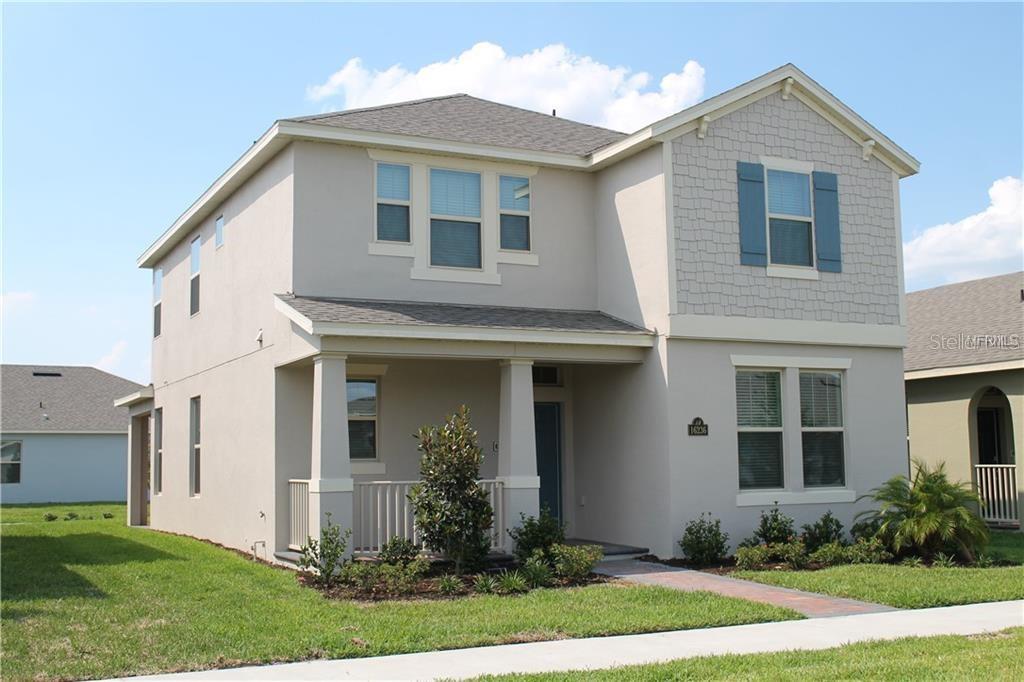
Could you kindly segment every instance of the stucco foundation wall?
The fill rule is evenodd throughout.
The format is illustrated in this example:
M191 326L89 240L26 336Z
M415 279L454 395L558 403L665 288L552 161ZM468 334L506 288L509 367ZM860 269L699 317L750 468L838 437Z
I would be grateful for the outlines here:
M1012 428L1014 448L1018 461L1024 448L1024 370L1012 370L906 381L907 408L911 456L933 465L944 462L951 478L966 482L973 482L977 446L976 419L972 414L978 400L987 388L995 386L1005 394L1010 406L1011 424L1003 426Z
M29 434L3 433L4 440L20 441L22 445L21 483L0 484L0 500L5 504L51 502L122 501L126 499L127 456L128 444L127 434Z
M574 461L574 499L565 499L564 504L574 504L575 535L582 538L649 547L652 552L664 556L671 555L671 511L672 490L666 473L669 469L667 390L665 379L664 337L659 337L657 345L648 352L647 360L641 365L591 365L573 368Z
M729 342L714 342L671 339L668 350L670 383L671 497L670 523L673 542L680 540L685 522L706 511L719 518L733 546L751 534L761 511L772 505L744 507L737 506L739 487L735 371L730 355L788 356L826 358L849 358L853 363L845 375L846 486L860 497L892 476L908 472L901 350L892 349ZM848 529L856 512L870 506L868 502L817 504L783 504L783 511L801 524L812 522L830 508ZM699 415L709 426L708 437L688 436L686 425ZM800 482L787 475L787 490L798 490ZM783 401L783 411L800 409ZM786 452L787 461L797 453Z
M860 146L795 97L785 100L776 92L711 122L704 140L691 131L672 141L674 213L678 299L677 313L898 325L900 301L898 261L901 245L896 225L893 172L875 157L863 160ZM767 277L766 268L740 265L736 161L758 162L761 155L814 163L814 169L838 174L843 272L821 272L819 281Z

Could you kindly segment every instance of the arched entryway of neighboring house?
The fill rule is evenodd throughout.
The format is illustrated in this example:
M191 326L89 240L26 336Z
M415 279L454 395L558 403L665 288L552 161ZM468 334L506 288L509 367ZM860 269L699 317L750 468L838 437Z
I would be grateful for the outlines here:
M971 461L974 473L973 478L977 491L984 503L982 515L989 523L999 525L1017 525L1019 521L1017 508L1018 500L1014 427L1009 400L1003 391L993 386L985 386L976 392L970 403L970 427Z

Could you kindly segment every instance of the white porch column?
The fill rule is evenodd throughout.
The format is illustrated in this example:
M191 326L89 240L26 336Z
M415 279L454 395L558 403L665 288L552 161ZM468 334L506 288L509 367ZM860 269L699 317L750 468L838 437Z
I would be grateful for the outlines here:
M311 470L309 489L309 536L319 540L321 530L325 523L325 516L329 511L332 523L341 527L342 533L353 527L353 484L350 465L347 415L346 356L337 354L321 354L314 358ZM349 554L353 547L349 541Z
M537 474L532 370L533 360L510 359L501 362L500 373L498 478L503 482L503 515L507 527L512 528L520 524L520 512L532 517L539 515L539 494L540 480Z

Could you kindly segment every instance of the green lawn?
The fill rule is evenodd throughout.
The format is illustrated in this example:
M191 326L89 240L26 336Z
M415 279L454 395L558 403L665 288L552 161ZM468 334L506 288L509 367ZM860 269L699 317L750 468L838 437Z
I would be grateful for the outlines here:
M1003 566L988 568L917 568L894 565L848 565L813 571L737 571L732 576L770 584L907 608L919 608L1018 599L1024 599L1024 566ZM993 532L989 552L1000 559L1024 563L1024 534L1004 531Z
M709 594L613 584L566 590L539 590L520 597L479 596L449 601L360 604L330 601L296 583L294 573L255 563L235 553L192 539L125 527L122 506L114 519L43 522L43 508L2 509L3 517L41 520L0 525L3 547L0 614L3 628L2 666L4 679L108 677L261 662L377 655L523 641L670 630L800 618L791 611Z
M44 522L43 515L49 513L58 515L59 519L50 523L64 523L63 519L70 511L76 514L81 518L92 516L96 519L102 519L104 513L113 514L115 520L124 523L126 518L126 507L124 503L112 502L86 502L84 503L4 505L0 506L0 524L27 523Z
M1024 628L987 635L911 638L887 642L860 643L827 650L747 655L733 655L687 659L668 663L626 667L609 670L484 678L489 680L586 681L687 680L893 680L1024 680Z

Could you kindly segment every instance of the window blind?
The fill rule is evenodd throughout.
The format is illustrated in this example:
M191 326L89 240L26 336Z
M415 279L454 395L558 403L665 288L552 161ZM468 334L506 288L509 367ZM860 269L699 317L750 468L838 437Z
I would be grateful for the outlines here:
M810 266L812 262L811 235L811 223L774 218L770 218L770 238L771 260L772 264Z
M808 175L786 171L769 169L767 173L768 185L768 198L769 212L790 215L811 217L810 179Z
M782 443L782 432L739 432L739 482L741 488L783 488Z
M377 198L382 199L388 199L406 201L410 201L410 170L408 166L403 165L378 163L377 168Z
M433 219L431 223L430 239L431 259L431 265L439 266L481 268L481 248L480 223Z
M508 250L530 250L529 216L502 214L500 218L500 248Z
M403 205L377 203L377 239L383 241L410 242L409 220L409 206Z
M805 487L845 486L843 447L843 431L805 431L802 435L803 459L803 474Z
M499 204L501 209L510 210L529 211L530 207L529 182L528 178L508 176L500 176L499 181ZM517 198L516 194L521 192L524 188L527 192L526 194Z
M780 377L778 372L752 371L741 371L736 373L736 390L738 427L782 427Z
M430 169L430 195L431 213L435 215L461 216L479 218L481 214L481 198L480 175L476 173L472 173L439 169Z
M802 427L843 427L842 410L841 376L833 373L804 372L800 374L801 416Z

